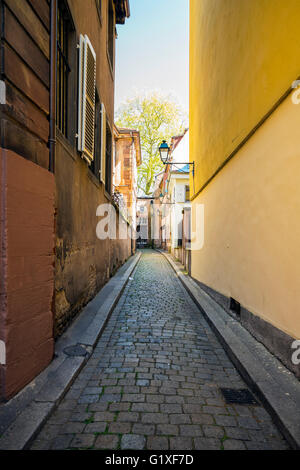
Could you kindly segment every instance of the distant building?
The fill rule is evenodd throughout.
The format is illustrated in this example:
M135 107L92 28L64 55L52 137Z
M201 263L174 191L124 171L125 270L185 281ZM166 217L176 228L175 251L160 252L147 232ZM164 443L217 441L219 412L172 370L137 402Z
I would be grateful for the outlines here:
M159 199L161 202L161 246L172 254L190 269L190 239L189 235L190 231L190 169L189 165L183 162L188 162L189 156L189 132L188 130L181 136L173 137L172 141L170 162L171 160L172 164L167 166L160 185L160 194Z
M124 214L131 225L136 230L137 193L137 168L141 165L142 161L140 138L139 132L135 130L119 128L115 126L114 133L115 144L114 163L113 186L113 196L115 201L119 206L122 211L123 207Z
M153 247L152 228L152 223L153 207L154 197L138 197L137 202L137 230L136 247L140 248Z

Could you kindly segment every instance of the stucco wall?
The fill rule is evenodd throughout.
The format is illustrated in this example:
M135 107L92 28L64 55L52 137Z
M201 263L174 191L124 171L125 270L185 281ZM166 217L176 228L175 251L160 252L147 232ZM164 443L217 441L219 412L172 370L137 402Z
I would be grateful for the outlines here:
M55 309L55 336L59 335L65 328L71 320L103 286L111 276L124 262L131 254L131 240L101 240L97 238L96 231L97 224L101 220L96 214L97 207L101 204L108 204L110 201L104 193L104 187L90 171L85 161L71 151L67 152L65 147L58 141L56 156L56 205L57 209L56 224L56 248L55 281L56 302ZM117 214L117 231L118 229L118 212Z
M199 190L287 90L300 74L300 0L191 0L190 35L190 159L196 161L195 174L195 194Z
M87 0L83 2L74 0L67 0L75 29L72 38L75 46L70 51L71 68L69 90L72 110L69 114L70 127L67 139L58 131L57 133L55 179L56 187L56 250L55 273L55 337L59 336L78 312L91 300L116 270L131 255L131 240L112 241L108 239L104 240L99 240L96 235L96 229L99 219L96 215L97 207L101 204L107 204L111 202L111 196L105 192L103 183L99 182L99 175L94 175L89 168L87 162L81 158L77 150L77 141L75 137L77 130L77 59L76 42L81 34L87 34L96 53L96 86L100 102L104 103L109 123L113 130L114 106L114 73L109 64L107 49L107 14L108 0L101 1L103 17L99 18L95 0Z
M299 262L300 256L300 192L299 188L300 158L299 133L300 125L300 105L293 104L290 95L238 153L208 185L193 202L193 212L197 204L204 204L205 209L204 242L203 249L192 252L192 276L217 291L240 302L243 307L295 338L300 338L300 301L299 290L300 268ZM198 226L197 231L203 230Z
M0 366L1 383L0 392L0 399L8 399L24 386L49 364L53 355L53 318L52 307L54 288L54 180L53 174L16 154L3 148L0 152L1 243L0 272L0 340L4 341L6 346L6 365Z

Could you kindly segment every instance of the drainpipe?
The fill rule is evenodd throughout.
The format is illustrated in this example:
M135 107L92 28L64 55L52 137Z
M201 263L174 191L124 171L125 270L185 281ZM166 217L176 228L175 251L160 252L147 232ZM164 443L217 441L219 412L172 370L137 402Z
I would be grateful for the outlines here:
M55 169L55 157L56 135L56 85L57 47L57 0L51 0L51 10L50 14L51 18L50 29L50 111L49 120L50 122L49 127L49 171L54 173Z

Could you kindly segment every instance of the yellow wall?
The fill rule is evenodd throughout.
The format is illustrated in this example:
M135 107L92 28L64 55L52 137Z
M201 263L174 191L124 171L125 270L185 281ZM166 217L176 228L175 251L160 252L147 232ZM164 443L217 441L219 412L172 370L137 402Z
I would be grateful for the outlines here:
M195 193L201 188L238 145L259 122L298 77L300 73L300 0L190 0L191 9L190 20L191 25L190 38L190 159L196 161Z
M247 309L295 338L300 338L300 171L300 105L293 104L290 95L242 148L237 154L193 201L193 210L198 202L205 205L204 245L201 250L192 252L192 276L225 295L234 297Z

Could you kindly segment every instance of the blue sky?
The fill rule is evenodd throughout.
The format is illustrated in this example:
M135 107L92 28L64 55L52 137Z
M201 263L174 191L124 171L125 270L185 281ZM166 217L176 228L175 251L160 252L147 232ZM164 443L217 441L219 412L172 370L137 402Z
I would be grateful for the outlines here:
M158 90L167 95L171 94L183 108L188 113L188 65L189 43L189 0L130 0L131 16L125 24L117 26L118 36L116 43L116 87L115 104L116 110L123 101L142 91Z

